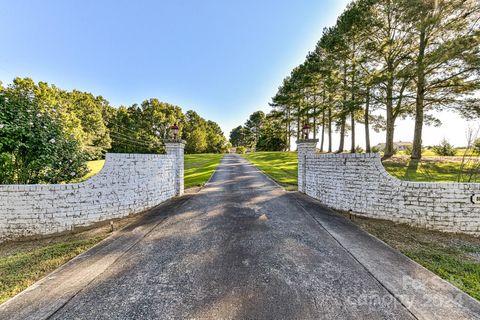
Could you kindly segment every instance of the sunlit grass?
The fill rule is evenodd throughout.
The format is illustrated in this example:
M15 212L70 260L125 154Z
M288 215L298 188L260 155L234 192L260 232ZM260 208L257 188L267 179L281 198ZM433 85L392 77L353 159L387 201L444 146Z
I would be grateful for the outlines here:
M21 251L12 255L8 255L0 258L0 304L20 292L43 277L50 272L74 257L90 248L105 237L97 236L89 239L77 239L56 243L28 251Z
M248 160L254 164L258 168L264 172L288 190L297 190L297 175L298 167L297 152L256 152L242 155Z
M480 182L480 168L477 161L471 161L463 167L460 161L445 161L424 159L419 162L411 161L405 158L395 157L383 163L385 168L389 174L402 180L425 182ZM284 186L289 190L295 190L297 185L297 173L298 167L297 152L256 152L243 155L243 156L264 172L280 184Z
M355 217L352 221L368 232L374 235L388 244L459 288L480 301L480 239L472 236L460 234L445 233L413 227L403 224L397 224L393 222L384 220L371 219L363 217Z
M402 180L425 182L480 182L480 166L476 161L470 162L462 166L461 162L457 161L431 161L424 159L419 161L407 159L399 159L395 158L382 163L389 174Z
M222 154L189 154L185 155L184 162L185 162L184 166L185 170L184 175L184 180L185 188L188 188L196 186L200 186L206 183L213 173L218 165L223 156Z

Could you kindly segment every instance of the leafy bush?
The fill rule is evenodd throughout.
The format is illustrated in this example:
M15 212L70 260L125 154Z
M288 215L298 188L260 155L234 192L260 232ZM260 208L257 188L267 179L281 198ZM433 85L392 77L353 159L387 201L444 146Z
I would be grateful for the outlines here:
M480 155L480 138L479 138L475 140L473 144L473 152L476 154Z
M455 156L456 152L456 149L445 139L443 139L439 145L435 145L432 149L434 153L440 156Z
M241 154L245 154L246 152L246 148L243 146L240 146L236 147L236 153Z
M361 147L357 145L355 149L355 153L364 153L364 149Z
M47 112L44 105L38 101L32 91L23 86L15 84L4 89L0 89L0 184L11 184L57 183L70 181L87 173L87 167L78 142L73 136L65 133L61 119L55 113L55 108Z
M375 146L374 146L372 147L371 148L371 153L380 153L381 150L379 150L381 149Z
M406 146L404 150L404 152L405 154L410 156L411 154L412 156L413 147L411 146Z

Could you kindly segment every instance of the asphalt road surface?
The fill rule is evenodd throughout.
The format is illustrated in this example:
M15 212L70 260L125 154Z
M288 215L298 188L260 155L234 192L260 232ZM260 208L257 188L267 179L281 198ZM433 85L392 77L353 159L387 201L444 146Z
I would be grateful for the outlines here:
M208 184L198 193L177 198L156 208L135 224L117 233L85 254L73 260L21 294L0 306L0 319L437 319L472 319L480 315L479 303L402 255L357 228L347 220L303 195L285 191L238 155L226 155Z

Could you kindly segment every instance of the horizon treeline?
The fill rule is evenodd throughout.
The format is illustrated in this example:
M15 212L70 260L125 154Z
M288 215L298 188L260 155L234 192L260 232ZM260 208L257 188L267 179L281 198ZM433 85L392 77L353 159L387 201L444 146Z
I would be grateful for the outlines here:
M356 152L357 143L355 133L356 126L361 123L364 127L366 152L371 152L370 130L386 131L384 156L389 157L394 154L394 139L396 119L412 118L415 123L412 153L412 159L420 159L422 150L422 134L424 125L440 125L440 121L433 116L432 111L452 110L467 118L480 118L480 7L477 0L359 0L351 2L337 20L336 25L325 29L314 50L308 53L305 62L293 69L290 75L284 79L270 105L274 108L266 117L281 123L284 132L280 136L285 149L289 151L292 137L301 137L301 128L307 122L312 128L313 138L319 138L321 151L332 152L345 152L349 141L349 152ZM332 146L332 132L339 132L340 141L338 146Z
M204 119L191 109L184 113L180 107L166 103L154 98L145 100L141 103L116 108L101 96L76 90L64 90L44 82L35 83L31 78L15 78L10 85L0 85L0 183L57 183L75 180L87 172L85 161L103 159L105 152L140 153L164 153L163 139L171 138L170 127L175 123L180 128L178 137L186 140L185 153L220 153L227 150L227 140L217 123Z

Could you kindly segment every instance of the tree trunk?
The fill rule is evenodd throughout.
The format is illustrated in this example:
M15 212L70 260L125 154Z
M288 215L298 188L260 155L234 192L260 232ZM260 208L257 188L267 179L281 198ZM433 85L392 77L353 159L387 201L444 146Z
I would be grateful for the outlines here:
M328 152L331 153L332 151L332 112L331 107L328 107Z
M342 153L344 150L345 130L346 122L346 109L345 105L347 100L347 65L345 60L343 63L343 102L341 114L341 121L340 138L340 142L339 147L337 153Z
M389 79L387 83L386 92L387 99L386 102L386 117L387 115L386 124L386 137L384 154L384 158L390 158L394 153L394 147L393 143L394 139L394 124L395 122L393 108L393 79Z
M350 108L351 108L350 112L351 120L351 153L355 153L356 151L356 143L355 138L356 140L355 129L355 111L356 107L355 98L355 78L356 72L355 61L355 57L356 49L355 42L353 42L352 59L352 64L351 85L351 103Z
M301 133L301 118L300 113L301 109L300 104L299 102L297 109L297 140L303 139L302 138Z
M354 113L352 110L351 115L351 153L355 153L356 152L355 139L355 122Z
M291 151L291 129L290 114L290 110L288 107L287 112L286 130L287 140L287 151Z
M424 65L425 45L426 47L425 38L425 32L423 29L420 35L420 39L419 52L416 65L417 69L417 77L416 100L416 108L415 123L413 144L412 151L411 159L421 159L422 147L422 134L424 118L424 108L425 86L425 70Z
M339 149L338 147L337 153L341 153L345 150L344 149L345 131L346 117L344 114L341 118L340 138Z
M313 111L313 139L316 139L317 133L317 123L316 119L317 121L316 112L316 106L314 106ZM314 103L316 103L315 101Z
M321 139L320 148L320 152L323 152L324 150L324 140L325 124L325 110L323 110L322 113L322 124Z
M364 115L365 129L365 137L366 149L366 153L370 153L371 151L370 139L369 122L369 114L370 94L370 89L371 88L367 87L366 96L365 111Z

